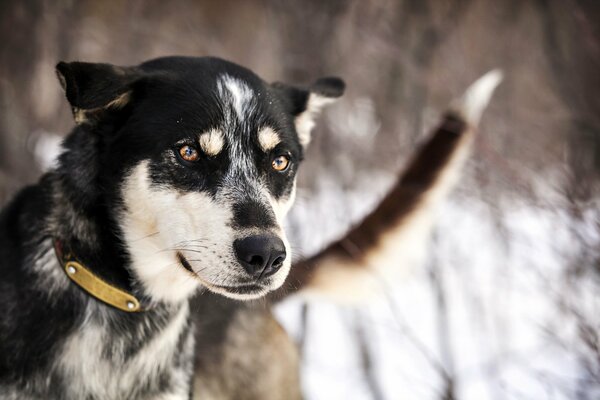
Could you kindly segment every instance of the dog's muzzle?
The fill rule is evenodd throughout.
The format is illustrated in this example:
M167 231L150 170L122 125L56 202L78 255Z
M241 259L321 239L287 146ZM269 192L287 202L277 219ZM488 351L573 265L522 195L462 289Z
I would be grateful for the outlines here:
M284 243L278 236L270 235L257 235L235 240L233 245L237 258L248 274L257 281L272 276L282 267L286 257L286 251Z

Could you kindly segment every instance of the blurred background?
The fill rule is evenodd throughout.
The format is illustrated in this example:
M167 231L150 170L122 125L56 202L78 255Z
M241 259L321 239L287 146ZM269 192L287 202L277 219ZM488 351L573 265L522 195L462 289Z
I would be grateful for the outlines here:
M62 139L74 124L53 70L59 60L77 60L129 65L162 55L214 55L245 65L267 80L306 84L323 75L340 75L348 84L347 95L320 118L300 176L298 200L287 223L298 257L314 254L372 209L394 181L400 168L435 124L448 103L488 69L501 67L506 77L483 118L481 131L461 183L440 211L427 262L397 282L388 282L382 298L358 308L290 300L278 307L277 315L301 346L304 393L308 399L600 399L600 235L599 191L600 173L600 2L579 0L463 0L207 1L3 1L0 7L0 206L23 185L35 182L53 162Z

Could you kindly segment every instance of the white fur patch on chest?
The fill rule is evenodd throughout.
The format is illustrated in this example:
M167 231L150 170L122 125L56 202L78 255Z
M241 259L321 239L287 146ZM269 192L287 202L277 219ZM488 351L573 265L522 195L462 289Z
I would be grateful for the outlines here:
M57 367L63 374L71 398L87 398L91 394L96 398L116 399L129 398L145 386L155 384L160 374L171 373L171 380L176 382L181 390L171 398L185 399L187 395L188 372L183 368L176 368L174 364L178 344L189 317L189 307L185 302L164 328L145 343L135 355L126 357L124 351L129 341L139 340L136 335L115 337L103 322L103 316L90 316L65 342ZM190 355L193 350L190 346L185 346ZM94 307L92 312L101 312L98 308Z

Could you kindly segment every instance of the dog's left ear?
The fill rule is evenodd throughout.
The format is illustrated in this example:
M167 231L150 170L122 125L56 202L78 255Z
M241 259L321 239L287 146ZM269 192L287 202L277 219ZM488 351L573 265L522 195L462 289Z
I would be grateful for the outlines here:
M315 119L320 113L323 107L335 101L344 94L345 84L343 80L337 77L327 77L319 79L308 88L303 88L292 86L277 82L272 85L282 96L288 110L294 117L295 127L301 143L304 148L309 144L311 137L311 132L315 124Z
M127 105L130 100L133 83L137 81L142 75L136 68L128 67L120 67L109 64L99 63L73 62L59 62L56 67L57 75L72 109L75 120L77 124L97 122L108 111L121 109Z

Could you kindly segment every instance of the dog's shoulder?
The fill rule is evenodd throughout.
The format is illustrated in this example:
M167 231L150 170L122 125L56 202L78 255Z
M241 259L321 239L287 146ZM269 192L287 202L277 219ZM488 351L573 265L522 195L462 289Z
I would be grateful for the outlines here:
M48 202L45 195L45 190L42 184L27 186L16 194L14 198L0 211L0 273L2 277L0 284L0 298L4 299L23 285L14 285L26 279L27 269L24 265L31 260L31 255L39 245L41 241L41 233L44 229L44 222L48 207ZM6 303L2 300L0 307L6 308Z
M50 239L46 237L46 223L50 208L51 199L45 176L38 184L29 186L19 191L0 213L0 302L0 377L0 381L10 381L15 377L26 378L45 368L51 360L56 349L61 343L61 338L74 327L74 309L68 295L56 293L51 298L42 287L45 281L51 274L61 272Z

